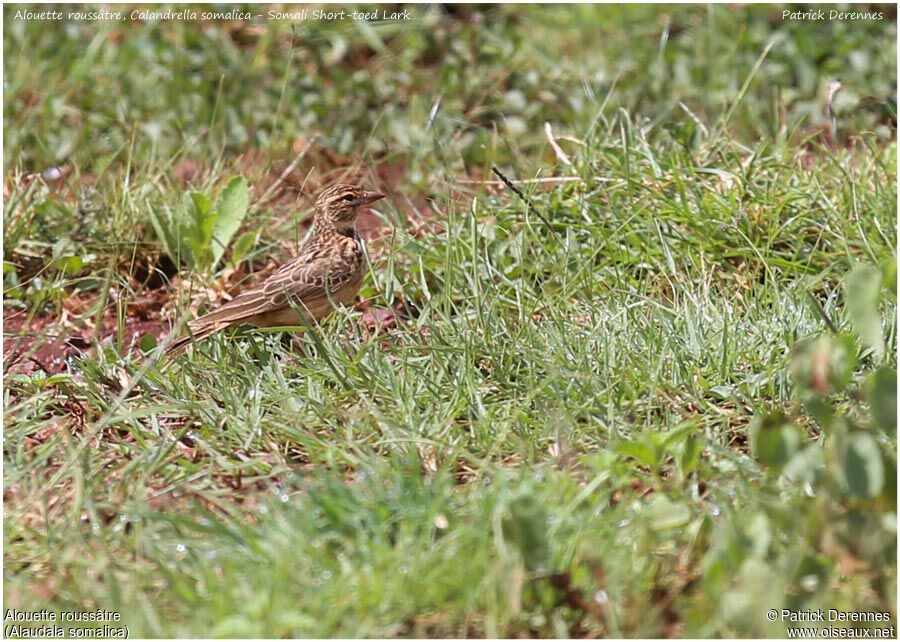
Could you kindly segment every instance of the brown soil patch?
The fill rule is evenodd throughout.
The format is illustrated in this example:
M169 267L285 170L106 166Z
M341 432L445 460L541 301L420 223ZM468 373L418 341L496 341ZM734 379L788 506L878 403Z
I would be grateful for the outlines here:
M68 370L68 359L82 355L90 351L98 339L101 344L118 341L118 323L113 306L104 311L100 327L94 327L93 319L81 318L58 318L51 315L30 315L24 311L16 310L4 305L3 312L3 345L4 371L14 374L28 374L39 371L54 375ZM126 321L122 344L127 354L139 349L139 343L144 334L151 334L160 342L170 329L168 322L153 317L154 310L145 303L130 308Z

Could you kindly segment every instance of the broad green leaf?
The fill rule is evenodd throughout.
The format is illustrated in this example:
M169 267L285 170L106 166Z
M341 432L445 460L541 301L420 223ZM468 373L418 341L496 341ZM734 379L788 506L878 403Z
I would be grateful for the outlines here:
M249 199L249 189L246 180L242 177L234 177L222 193L216 205L216 218L212 233L212 266L216 265L221 259L230 242L242 223L248 211Z
M783 470L785 477L799 483L808 483L814 485L825 472L825 460L822 448L818 443L812 443L802 450L793 455Z
M770 566L765 560L757 558L748 558L742 564L737 574L731 573L731 582L725 585L718 601L718 609L721 617L738 631L749 632L749 637L778 637L780 631L783 636L784 627L778 623L772 623L763 615L775 605L780 608L786 589L784 572Z
M806 409L812 417L814 417L821 427L826 431L830 431L835 420L835 412L832 400L827 397L816 395L808 395L804 401Z
M884 465L881 452L876 441L871 435L864 432L850 434L842 454L842 465L847 487L851 494L858 497L869 498L878 496L881 492L884 485L885 476Z
M548 521L546 512L539 502L529 495L517 497L510 503L508 513L502 520L502 527L505 538L515 544L521 552L526 568L533 572L544 572L550 569L550 554L548 536Z
M231 256L231 263L237 265L249 254L256 240L256 232L246 232L237 237L233 245Z
M897 262L896 257L892 257L881 265L882 278L882 294L888 296L893 301L895 298L894 294L897 288Z
M212 204L206 196L198 192L186 193L183 200L183 209L179 221L179 227L181 248L188 259L189 265L194 268L207 267L211 259L211 248L212 230L215 220L215 214L212 210Z
M798 586L806 593L813 593L821 591L826 591L829 587L829 578L832 565L835 563L825 555L820 555L816 556L807 554L803 556L794 572L793 578L794 584Z
M845 279L846 307L852 323L864 345L871 347L879 361L883 358L885 350L881 315L879 309L882 280L882 274L880 270L870 265L860 264L849 273Z
M58 261L58 265L60 270L68 274L78 273L84 266L84 261L82 257L77 255L63 256Z
M72 375L65 373L49 375L43 371L39 371L31 374L19 374L9 375L6 380L12 383L36 385L39 388L47 388L65 383L71 383L72 379Z
M684 421L682 424L661 436L659 440L660 447L663 452L668 451L670 447L688 439L699 429L694 421Z
M216 218L216 214L213 210L211 201L203 194L198 192L192 192L190 196L193 206L192 213L197 242L208 246L211 241Z
M747 552L750 556L764 559L768 554L772 540L772 525L770 520L764 512L758 512L752 515L743 527L743 535L742 542L748 548Z
M699 465L701 455L705 445L705 439L696 437L692 435L688 437L684 444L679 457L679 464L683 475L686 475L694 471Z
M801 437L798 430L787 417L780 413L775 413L755 420L750 430L751 448L754 455L761 464L772 469L776 472L780 472L801 446Z
M211 214L212 210L212 204L209 198L202 193L198 192L190 192L186 194L189 204L193 209L189 211L195 216L203 218Z
M616 451L623 455L632 457L642 464L651 467L655 467L658 463L658 457L655 449L652 444L648 444L648 440L634 441L622 442L616 447Z
M151 351L157 347L157 342L156 338L154 334L148 332L142 335L139 342L139 346L142 352L147 353Z
M674 502L664 495L655 495L644 509L644 516L649 520L651 528L656 531L681 527L687 524L691 518L691 512L687 505L679 502Z
M869 376L866 392L875 424L885 433L889 435L895 435L897 426L897 374L894 369L885 367L878 370Z
M217 622L211 632L213 637L220 638L250 638L258 636L258 627L247 617L241 614L233 614L226 617Z
M276 627L277 627L286 634L293 634L293 637L297 637L299 633L308 630L314 630L318 622L314 617L295 610L288 609L277 613L274 618Z
M829 395L842 391L850 381L856 364L856 357L852 339L848 336L834 337L826 335L817 338L800 341L793 348L790 370L792 378L803 395Z

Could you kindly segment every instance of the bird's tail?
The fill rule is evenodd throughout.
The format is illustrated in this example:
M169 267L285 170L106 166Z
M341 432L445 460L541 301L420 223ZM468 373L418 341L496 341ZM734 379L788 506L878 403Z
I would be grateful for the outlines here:
M227 323L209 323L199 324L195 322L189 324L189 332L178 339L166 348L165 353L166 356L171 356L180 352L193 342L203 340L227 326Z

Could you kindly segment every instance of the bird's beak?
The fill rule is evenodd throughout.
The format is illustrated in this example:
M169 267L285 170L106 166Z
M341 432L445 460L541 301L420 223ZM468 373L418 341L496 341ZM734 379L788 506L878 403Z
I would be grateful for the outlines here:
M371 191L365 191L362 196L359 203L363 205L372 203L383 198L385 198L385 194L379 192Z

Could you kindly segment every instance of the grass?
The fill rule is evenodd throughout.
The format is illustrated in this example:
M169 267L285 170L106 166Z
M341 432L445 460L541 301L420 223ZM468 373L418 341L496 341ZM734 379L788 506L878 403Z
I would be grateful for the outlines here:
M768 609L876 610L896 618L896 430L884 429L881 378L896 371L896 248L895 21L782 22L781 7L588 7L504 7L414 8L410 23L262 22L260 31L235 24L25 23L4 12L5 314L21 313L34 356L56 336L84 336L91 348L43 369L7 359L4 393L4 599L18 610L116 610L132 635L149 637L784 636L786 623L765 620ZM367 331L358 311L346 311L288 345L272 334L241 331L211 340L184 357L160 362L128 349L134 334L160 334L156 318L176 321L288 251L309 211L308 195L349 167L365 183L390 192L377 217L387 233L370 244L373 268L361 296L397 316L393 327ZM255 186L243 228L253 243L244 257L190 272L165 255L150 212L176 211L188 190L214 199L237 174ZM872 306L885 353L848 300L859 265L876 267ZM837 76L844 85L836 101L838 132L825 133L824 86ZM567 182L521 184L528 202L496 182L492 167L515 179L567 176ZM548 121L559 140L571 164L558 160L543 132ZM53 164L65 167L60 182L25 178ZM261 197L295 158L297 168L266 200Z

